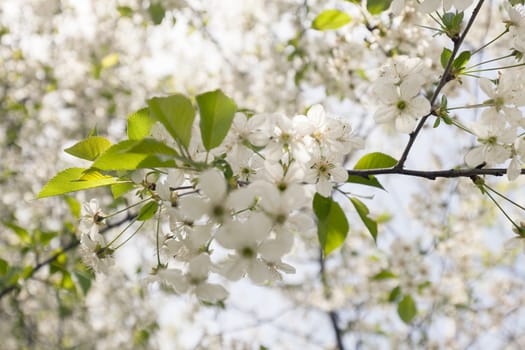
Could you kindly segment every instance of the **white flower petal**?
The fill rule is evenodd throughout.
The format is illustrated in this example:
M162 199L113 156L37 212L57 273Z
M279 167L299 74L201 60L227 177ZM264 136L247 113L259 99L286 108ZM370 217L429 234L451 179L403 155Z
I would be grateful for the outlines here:
M210 202L206 201L201 198L197 196L187 196L182 198L178 201L179 205L179 209L183 216L195 221L199 219L209 211L210 207Z
M226 299L229 294L223 286L217 284L213 284L205 282L198 285L195 289L195 293L198 298L203 301L213 303Z
M413 131L416 126L416 119L414 119L411 115L403 114L399 116L398 116L395 121L396 130L403 133L409 133Z
M252 260L251 264L248 266L247 273L249 277L254 283L259 284L263 284L267 281L272 279L272 275L267 265L263 261L259 259L254 259L256 260Z
M507 176L509 181L513 181L518 178L521 173L521 165L517 157L513 157L511 161L507 170Z
M199 180L199 186L204 194L208 197L214 202L220 202L224 200L226 195L227 186L226 182L222 173L216 169L210 169L205 171L200 175Z
M465 162L469 167L473 168L485 162L483 148L483 146L479 146L470 150L465 156Z

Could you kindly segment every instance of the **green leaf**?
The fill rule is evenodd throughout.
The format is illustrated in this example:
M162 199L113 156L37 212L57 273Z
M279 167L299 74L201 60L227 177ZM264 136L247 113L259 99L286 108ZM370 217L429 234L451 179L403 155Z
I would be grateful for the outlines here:
M32 243L32 239L30 233L25 229L13 223L9 222L3 222L4 226L8 227L9 228L18 236L22 243L26 244L30 244Z
M441 54L440 59L441 64L443 68L447 68L446 67L452 55L452 51L447 48L444 48Z
M326 10L322 12L317 16L313 22L312 27L314 29L322 31L329 30L337 29L347 24L351 21L351 17L346 13L342 11L334 9L329 9L331 10Z
M34 270L33 266L29 265L25 267L24 267L21 273L21 277L24 279L26 279L32 276Z
M177 94L166 97L161 97L153 98L147 101L150 111L152 117L162 123L167 130L175 140L187 148L189 145L192 133L192 127L195 116L195 110L189 99L180 94Z
M392 0L367 0L367 9L370 14L375 15L379 15L390 7Z
M37 198L41 198L59 195L72 192L110 185L117 183L119 179L109 176L103 175L95 171L91 172L87 179L79 180L81 178L86 176L85 171L89 169L81 168L68 168L70 169L63 170L48 182L37 196Z
M471 52L469 51L464 51L460 53L454 61L453 64L453 68L454 66L455 70L460 70L467 64L470 59L471 55Z
M384 168L388 168L392 167L396 165L398 161L392 157L386 154L379 152L374 152L365 155L358 161L354 167L355 170L362 170ZM384 189L377 179L373 176L368 176L368 178L355 175L349 175L347 182L365 185L379 188Z
M461 30L461 26L464 16L463 12L456 13L458 12L448 12L444 13L441 19L443 24L442 27L448 37L452 39L457 39Z
M149 154L164 155L170 157L178 156L177 151L172 148L168 146L164 143L153 138L143 138L145 139L138 140L130 144L126 151L130 153Z
M349 175L347 182L352 183L360 184L373 187L376 187L384 190L384 188L374 176L363 177L355 175Z
M417 313L417 309L416 304L412 297L409 295L405 295L403 299L399 302L397 309L398 314L403 321L404 322L408 324L409 323L413 320Z
M338 203L329 198L328 198L316 193L313 200L313 207L317 220L318 238L325 257L338 247L342 245L347 235L349 228L346 216Z
M60 287L69 291L74 292L76 291L76 287L74 282L72 278L70 273L66 270L65 270L63 271L62 272L62 278L60 282Z
M92 165L93 168L104 170L133 170L143 168L168 167L173 167L176 165L173 159L174 156L177 156L177 152L163 143L154 139L146 138L141 140L126 140L116 144L111 147L96 160Z
M34 231L34 233L35 241L40 243L41 245L46 246L50 243L50 241L58 235L58 233L56 232L46 232L38 229Z
M126 17L131 18L133 14L133 10L131 7L127 6L117 6L117 11L118 11L120 16L122 17Z
M9 265L7 261L1 258L0 259L0 277L2 277L6 275L9 269Z
M230 165L225 159L221 158L216 158L212 163L213 166L222 171L223 174L228 183L229 182L233 176L233 171Z
M78 219L80 218L81 208L81 203L71 196L64 196L64 200L65 199L74 218Z
M158 207L158 203L155 201L150 201L142 207L141 208L137 217L138 222L139 221L145 221L150 219L154 216L157 211Z
M130 182L125 182L127 183L121 183L112 185L111 188L112 194L114 198L115 199L119 198L119 197L135 188L136 186L135 184Z
M70 154L78 158L85 159L91 161L95 160L96 158L111 146L111 142L105 138L100 136L91 136L86 139L81 141L63 151Z
M165 16L165 8L159 3L151 3L148 9L148 11L154 24L159 25L163 20Z
M208 151L220 145L226 136L231 126L236 109L236 106L233 100L227 96L220 90L216 90L199 95L196 97L200 112L200 127L203 144Z
M401 288L398 286L394 287L389 294L388 299L389 302L396 302L401 296Z
M5 276L0 281L0 285L14 286L18 284L17 283L20 277L21 268L12 266L6 272Z
M358 213L363 222L372 236L374 240L374 242L377 242L377 222L373 220L368 217L369 211L368 207L362 202L358 199L354 197L350 197L351 201Z
M102 58L100 64L103 70L104 69L111 68L119 63L119 54L117 53L111 53Z
M139 140L149 136L151 129L155 122L155 120L150 116L150 112L148 108L143 108L128 116L127 133L129 140Z
M394 166L399 162L396 159L386 154L379 152L374 152L365 155L358 161L354 167L354 169L369 169L390 168Z
M74 275L84 295L87 295L88 292L91 287L93 278L94 278L93 274L88 271L84 266L80 265L74 272Z
M147 345L148 341L151 336L149 331L145 329L139 329L134 331L133 338L133 344L136 345Z
M398 276L389 270L382 270L371 278L373 279L371 280L382 280L394 278L397 278Z
M441 118L438 117L438 119L437 117L433 125L433 128L437 128L440 124Z

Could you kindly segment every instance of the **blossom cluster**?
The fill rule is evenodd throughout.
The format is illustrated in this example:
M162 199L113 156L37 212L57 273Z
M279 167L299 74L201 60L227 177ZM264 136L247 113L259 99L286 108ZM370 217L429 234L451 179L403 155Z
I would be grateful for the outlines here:
M344 183L348 176L343 164L345 156L353 150L362 147L362 140L353 134L350 124L341 118L328 116L321 105L313 105L306 114L290 117L279 114L257 114L249 117L242 113L236 113L230 131L220 146L213 150L213 155L207 154L198 141L190 145L190 159L197 160L214 159L209 168L201 172L184 169L183 164L158 176L144 176L142 172L134 175L136 181L155 189L155 194L161 203L161 213L167 224L161 255L168 260L156 269L155 280L172 287L176 292L183 293L191 290L203 301L216 302L226 298L227 292L221 285L209 282L210 273L216 273L235 281L247 275L255 284L264 284L281 279L281 273L295 273L294 267L284 262L283 258L293 247L295 234L314 228L311 200L315 191L328 198L339 183ZM103 272L107 270L107 261L111 259L111 247L107 246L98 228L104 217L94 200L84 204L81 226L81 251L85 263L95 270ZM153 135L166 142L166 132L159 123L152 131ZM223 165L222 169L215 164Z
M521 172L522 166L525 160L525 145L522 135L525 124L523 113L520 108L525 106L525 93L523 80L525 76L525 69L506 70L501 72L495 84L486 78L480 78L480 87L489 98L483 103L488 107L483 111L479 120L472 125L472 130L480 144L468 152L465 156L465 161L469 166L474 167L484 164L488 166L499 164L511 159L507 173L509 180L515 180Z
M418 119L430 113L429 96L442 70L438 60L442 46L425 26L436 26L423 12L467 8L473 1L460 0L442 1L394 1L390 10L401 16L374 16L353 14L350 26L316 36L301 26L327 6L346 8L352 3L305 1L302 11L296 1L249 2L242 14L220 10L220 3L207 13L205 31L199 28L198 16L188 8L171 10L180 34L189 16L193 34L187 37L166 35L162 50L170 64L146 64L174 68L175 80L143 72L142 53L156 50L147 39L155 29L137 30L132 25L149 20L148 1L134 0L92 6L98 17L95 31L65 30L87 16L86 9L78 10L78 16L70 16L74 9L67 2L28 0L19 17L34 25L42 37L56 38L44 49L32 42L22 41L21 51L13 34L20 30L14 24L25 22L8 11L0 12L12 33L1 36L6 80L4 105L18 100L25 109L8 108L0 125L3 162L3 219L15 216L22 225L36 225L42 215L57 228L65 213L65 205L49 208L44 200L29 206L27 200L65 159L55 159L64 147L63 140L79 137L96 123L98 130L109 129L110 138L119 138L124 126L113 115L124 115L144 99L145 91L198 91L217 85L234 93L236 102L260 110L295 110L304 104L301 93L308 84L325 87L326 94L354 102L350 108L360 110L376 65L387 60L374 89L374 104L380 107L375 121L390 124L401 133L410 133ZM165 173L135 173L132 179L152 192L162 209L161 265L152 278L182 293L190 290L202 300L217 301L226 296L220 275L233 280L246 276L259 284L278 280L281 274L292 272L294 268L284 261L298 234L312 228L310 198L314 190L328 196L337 182L344 178L343 159L354 140L336 143L347 124L327 118L329 126L317 122L318 135L298 119L275 115L237 115L228 138L208 155L197 141L190 146L191 158L207 164L208 171L190 169L182 162ZM339 255L328 262L326 272L332 294L341 298L339 304L330 304L327 310L340 310L341 326L352 324L350 339L355 333L365 347L378 347L378 339L388 334L391 347L419 347L444 316L456 329L448 335L446 348L477 346L476 339L484 340L492 333L519 348L522 343L521 321L509 325L501 321L521 314L523 284L518 259L515 271L504 278L492 278L489 265L511 267L515 253L496 257L492 247L479 246L488 209L467 183L468 193L459 194L466 208L442 209L440 194L449 206L457 192L444 187L424 190L414 201L414 222L421 222L424 229L408 229L409 234L430 234L435 241L447 273L438 277L433 269L418 268L421 248L402 243L407 237L397 237L390 249L389 271L396 276L383 281L398 286L417 301L419 315L406 332L398 326L398 318L389 319L386 289L371 282L378 272L377 254L396 226L386 225L377 248L368 235L359 237L354 226ZM464 159L470 167L499 164L509 160L509 178L514 179L522 169L523 153L521 103L523 72L513 68L480 83L485 99L482 116L469 130L477 136L477 145ZM83 204L80 228L80 255L95 271L108 272L113 262L111 233L101 230L108 217L95 200ZM505 48L525 52L522 6L505 7L509 14ZM124 278L112 271L110 278L97 284L107 287L107 303L128 315L146 310L142 305L132 305L126 295L112 301ZM325 287L320 288L317 268L309 280L301 280L303 297L296 299L302 313L319 314L317 306L306 309L314 294L326 304ZM290 45L266 39L278 37L284 22L301 34L292 60L274 47ZM41 315L45 299L56 293L43 292L41 280L25 285L34 308L25 315ZM88 330L100 348L101 334L114 334L114 326L108 323L97 333L88 327L70 332L74 344L90 344L81 330ZM198 57L198 44L209 40L203 57L215 56L214 44L225 57L213 74L206 73L205 60ZM451 98L450 87L454 84L463 99L469 92L471 79L464 76L446 85L442 92ZM118 52L119 64L104 67L100 76L87 79L92 68L114 56ZM477 47L479 35L490 39L488 28L470 32L463 48ZM485 305L482 284L493 287L494 306ZM170 136L158 125L152 135L169 144ZM115 7L127 8L136 11L129 17L116 18ZM0 331L5 338L15 337L8 325L20 322L4 322ZM363 27L367 26L367 50L355 29ZM27 316L26 331L37 320L39 328L50 323ZM318 264L318 244L308 251L312 263ZM197 58L202 62L198 72L185 68ZM46 339L64 332L59 322L56 332L42 332ZM490 30L497 28L497 11L492 11ZM444 222L429 231L430 219ZM306 54L304 68L293 65ZM331 34L344 39L335 43L327 39ZM120 93L122 86L133 86L132 92ZM2 243L2 252L17 251ZM9 320L18 311L1 313ZM157 30L168 33L166 21ZM29 253L23 266L34 263ZM306 117L315 120L313 107ZM33 46L37 49L28 52L23 46ZM29 15L31 6L39 18ZM370 144L382 138L369 137ZM483 14L477 19L482 29ZM108 319L106 307L101 318ZM152 81L163 78L160 86ZM41 112L36 101L43 101ZM394 189L388 191L397 200ZM467 194L475 198L467 203ZM73 264L71 251L67 259Z
M374 114L374 118L377 123L390 123L395 125L395 129L399 132L406 133L412 132L415 128L418 119L426 115L430 112L430 103L426 97L419 94L428 77L424 72L426 67L424 61L418 58L409 58L406 56L396 56L391 63L383 66L380 76L374 83L373 91L379 102L379 106Z

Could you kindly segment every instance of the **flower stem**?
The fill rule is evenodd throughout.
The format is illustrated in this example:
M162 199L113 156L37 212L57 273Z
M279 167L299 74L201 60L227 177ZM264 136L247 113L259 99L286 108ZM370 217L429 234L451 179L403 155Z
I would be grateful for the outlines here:
M494 203L498 208L504 215L512 224L515 227L519 230L521 230L520 226L516 224L514 220L509 216L501 206L490 193L491 192L486 191L485 192L487 195ZM487 185L483 184L482 186L484 187L488 187Z

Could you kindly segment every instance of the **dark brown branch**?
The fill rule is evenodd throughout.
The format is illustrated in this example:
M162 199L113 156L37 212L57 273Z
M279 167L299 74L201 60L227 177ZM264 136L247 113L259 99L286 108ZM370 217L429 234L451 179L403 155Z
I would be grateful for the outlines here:
M343 333L341 329L338 324L338 315L336 310L331 310L326 312L330 320L331 324L333 331L334 329L334 334L336 342L336 350L345 350L344 344L342 338ZM325 298L327 299L331 298L331 291L328 282L326 274L326 270L324 258L324 254L322 250L320 250L319 258L320 272L320 276L323 287L323 293Z
M347 171L349 175L359 176L366 178L372 175L393 174L419 177L434 180L437 178L452 178L482 176L482 175L501 176L505 175L507 172L507 168L484 168L462 169L439 170L435 171L429 171L406 169L393 167L393 168L370 169L364 170L349 170ZM525 174L525 169L521 169L521 174Z
M80 244L79 240L75 238L74 240L46 259L47 260L42 261L34 266L31 272L25 279L27 280L32 278L36 272L45 266L50 264L56 260L63 254L75 248ZM107 225L107 226L100 230L101 235L102 234L113 228L118 226L133 219L137 215L132 215L128 213L126 217L116 222ZM0 299L15 290L19 287L15 282L15 284L8 286L4 288L0 291Z
M333 310L328 312L335 335L337 347L336 346L337 350L343 350L345 349L344 344L342 338L342 333L340 327L339 329L338 321L338 317L337 312Z
M450 76L454 61L459 50L475 19L479 13L484 2L484 0L479 0L479 1L470 18L463 32L459 38L454 41L454 46L450 58L438 84L430 100L430 105L433 106L445 84L451 80L451 76ZM409 153L417 137L431 113L430 113L422 117L415 129L409 136L409 140L395 168L398 169L403 169Z

